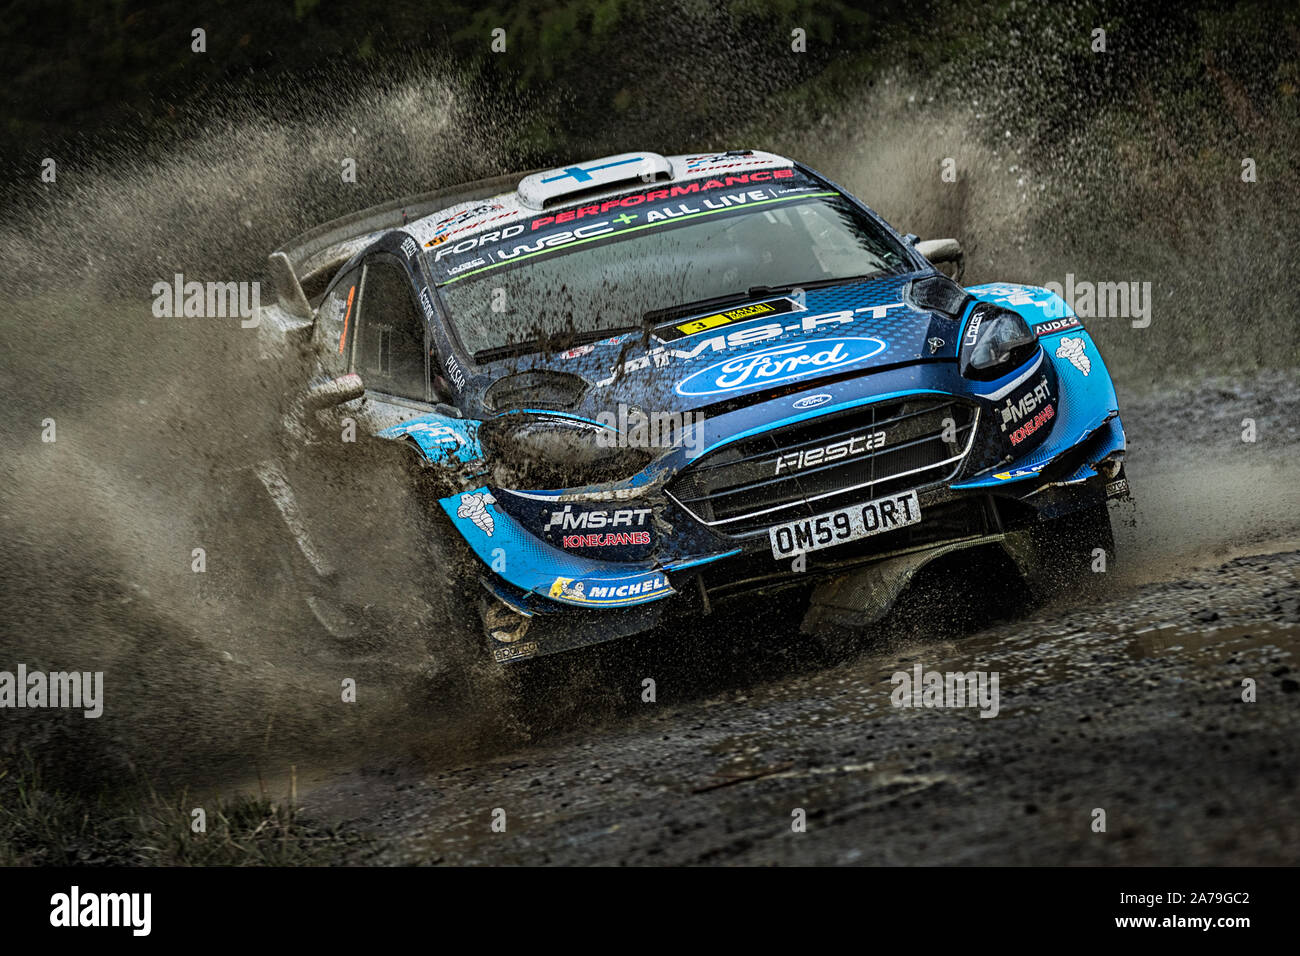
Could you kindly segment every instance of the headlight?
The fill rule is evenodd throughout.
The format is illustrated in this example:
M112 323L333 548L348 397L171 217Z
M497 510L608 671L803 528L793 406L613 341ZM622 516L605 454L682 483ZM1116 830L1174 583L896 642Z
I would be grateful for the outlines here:
M649 449L621 446L612 440L608 430L597 424L558 416L507 414L483 423L478 432L479 440L494 469L494 483L506 487L550 490L608 483L630 478L648 465L654 456Z
M1032 357L1038 347L1037 337L1020 315L1010 310L987 304L980 304L973 311L962 337L960 356L961 373L968 378L984 381L995 379L1018 367Z

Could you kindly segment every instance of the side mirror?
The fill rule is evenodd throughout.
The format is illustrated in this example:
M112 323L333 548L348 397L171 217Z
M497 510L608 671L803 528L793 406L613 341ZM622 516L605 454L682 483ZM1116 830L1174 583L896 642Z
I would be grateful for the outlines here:
M956 277L959 281L964 270L964 258L959 241L952 238L922 240L915 243L916 250L930 262L936 264L951 262L956 264Z
M360 376L352 372L309 388L305 397L304 404L307 410L314 411L347 403L363 396L365 389Z

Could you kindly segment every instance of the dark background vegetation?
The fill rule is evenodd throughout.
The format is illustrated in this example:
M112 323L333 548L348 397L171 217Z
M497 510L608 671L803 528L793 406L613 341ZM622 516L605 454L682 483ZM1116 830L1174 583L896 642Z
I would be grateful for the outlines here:
M587 0L485 4L438 1L402 4L369 0L215 0L207 3L82 0L48 3L6 2L0 20L0 45L10 78L5 85L4 130L10 147L30 160L69 140L91 149L106 143L168 138L185 134L183 119L203 111L224 112L233 96L297 117L318 109L335 97L341 77L357 87L400 80L416 66L438 60L490 102L527 98L538 103L539 117L564 102L565 127L538 120L516 132L540 152L590 144L610 122L640 121L670 105L702 134L716 121L720 106L692 84L685 99L680 69L688 53L705 69L745 75L757 86L786 89L817 75L839 56L856 56L876 46L884 29L925 21L927 5L884 2L869 13L840 2L813 5L745 2L696 4ZM808 56L780 55L795 25L808 31ZM198 26L207 30L207 54L191 52L191 31ZM506 29L506 53L491 52L492 30ZM747 55L742 43L762 42L763 55Z
M1098 110L1139 97L1172 94L1181 113L1191 103L1244 133L1284 102L1295 111L1300 40L1295 3L1149 2L949 2L807 3L776 0L647 3L642 0L526 0L520 3L394 2L387 0L170 0L72 0L60 3L9 0L0 7L0 55L5 65L2 118L7 159L24 165L72 144L92 155L108 144L170 143L191 133L193 119L254 102L287 119L311 115L337 98L340 82L356 87L398 81L418 66L434 61L489 102L525 101L534 107L512 135L538 159L609 147L629 129L672 132L676 142L707 140L737 122L735 98L710 94L736 76L757 96L746 107L781 93L811 109L841 106L843 97L884 70L902 68L915 75L959 73L971 81L943 90L955 102L987 91L974 74L995 75L1007 97L1005 121L1031 120L1036 137L1058 139L1086 126ZM1108 30L1108 55L1093 55L1087 39L1094 26ZM499 26L508 32L505 54L490 52L491 32ZM807 54L789 51L794 27L807 30ZM1167 149L1189 147L1174 115ZM207 53L191 52L191 30L207 31Z

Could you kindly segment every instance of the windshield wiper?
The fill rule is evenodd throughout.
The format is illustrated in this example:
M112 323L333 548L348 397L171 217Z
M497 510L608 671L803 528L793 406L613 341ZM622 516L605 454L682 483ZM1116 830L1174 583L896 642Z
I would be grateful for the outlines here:
M805 282L798 282L773 286L761 285L749 287L748 296L752 298L788 293L797 289L813 289L865 280L886 274L883 270L855 276L826 278Z
M562 351L581 345L632 332L644 332L643 326L638 325L606 328L573 333L560 332L550 336L534 338L487 348L475 352L473 357L476 363L489 362L502 358L539 353L546 351Z

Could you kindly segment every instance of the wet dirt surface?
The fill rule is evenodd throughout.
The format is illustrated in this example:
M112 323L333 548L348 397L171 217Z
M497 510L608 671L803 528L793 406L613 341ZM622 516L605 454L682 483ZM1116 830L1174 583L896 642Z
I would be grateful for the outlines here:
M632 703L639 688L629 680L623 714L469 766L426 768L407 763L372 766L337 780L307 798L308 808L370 830L379 842L356 861L376 863L1177 863L1295 863L1300 845L1296 791L1300 614L1300 554L1247 557L1175 582L1149 585L1089 608L1062 609L958 639L916 643L829 669L676 702L661 680L659 704ZM984 720L977 709L910 709L891 706L891 675L920 663L925 670L997 670L1002 694L998 716ZM807 811L807 833L790 831L795 808ZM1094 808L1106 810L1106 833L1091 832ZM507 813L507 833L491 832L492 811ZM1241 700L1246 677L1258 684L1255 703Z
M373 839L348 862L372 864L910 864L1045 863L1294 864L1300 856L1300 744L1300 552L1295 549L1300 513L1294 456L1298 399L1294 374L1268 373L1249 379L1137 395L1124 404L1131 440L1130 473L1139 504L1112 504L1121 566L1019 619L997 621L966 635L885 636L848 663L827 667L809 658L796 635L773 633L745 647L735 621L706 620L687 644L604 653L578 685L542 693L519 724L482 708L472 755L447 756L448 741L432 731L414 748L374 755L353 770L326 776L302 798L309 813L366 831ZM996 717L981 718L979 708L895 707L891 675L917 666L928 672L997 671L1000 692ZM1259 441L1242 442L1242 418L1255 418ZM655 679L657 703L641 700L644 678ZM492 829L497 809L505 813L505 833ZM799 810L807 817L805 833L791 828ZM1254 682L1254 702L1242 700L1247 680ZM1094 830L1098 809L1105 812L1105 832Z

